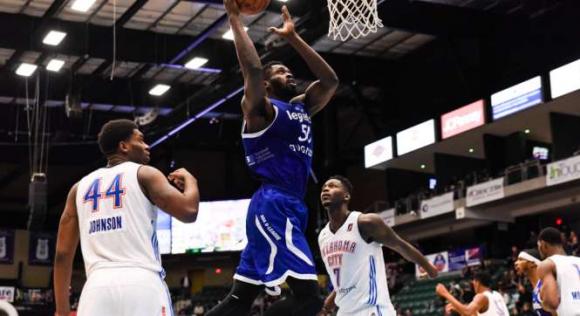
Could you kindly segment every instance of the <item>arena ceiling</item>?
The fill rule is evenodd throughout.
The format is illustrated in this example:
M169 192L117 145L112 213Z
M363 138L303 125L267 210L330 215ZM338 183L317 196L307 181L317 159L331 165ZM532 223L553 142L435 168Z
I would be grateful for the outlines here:
M28 134L27 113L36 96L48 114L46 137L54 150L50 158L55 161L52 194L63 197L72 180L95 165L94 141L99 127L108 119L140 115L158 107L160 116L146 131L151 142L164 135L190 117L239 88L242 82L232 41L222 38L228 27L222 0L97 0L86 13L71 10L74 0L0 0L0 152L0 185L2 202L20 204L26 200ZM580 55L580 31L576 23L580 18L580 3L570 0L379 0L379 14L385 26L378 32L362 39L339 42L327 38L328 14L325 0L289 0L287 4L294 16L299 33L336 68L342 83L331 108L321 114L327 128L320 132L323 138L332 138L333 146L325 149L324 164L344 167L362 162L361 146L368 142L488 95L501 88L576 58ZM189 136L178 138L173 145L225 151L239 145L239 98L232 98L180 133ZM273 0L270 6L264 13L244 18L250 34L264 60L281 60L292 68L304 87L312 77L292 49L267 33L266 27L281 24L279 13L282 2ZM28 80L15 74L16 68L23 62L45 66L54 58L64 60L64 67L57 73L47 72L41 67ZM77 97L82 110L80 115L67 117L64 105L67 94ZM44 45L41 41L50 30L65 32L67 36L59 46ZM182 66L195 56L209 59L202 69L187 69ZM150 96L147 92L158 83L168 84L172 88L161 97ZM84 144L92 145L93 149L76 150Z

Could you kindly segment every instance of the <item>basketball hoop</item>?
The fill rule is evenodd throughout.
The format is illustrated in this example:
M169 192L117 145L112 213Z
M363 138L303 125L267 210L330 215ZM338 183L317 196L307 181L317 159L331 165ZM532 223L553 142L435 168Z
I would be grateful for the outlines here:
M356 39L377 31L382 26L382 22L378 15L378 11L377 0L328 0L328 7L330 15L329 30L328 36L336 40L346 41L349 39Z

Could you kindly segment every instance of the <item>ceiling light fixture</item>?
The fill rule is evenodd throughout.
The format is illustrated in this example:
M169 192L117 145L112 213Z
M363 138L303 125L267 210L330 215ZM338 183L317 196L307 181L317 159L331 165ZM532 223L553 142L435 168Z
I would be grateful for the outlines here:
M169 85L161 84L157 84L156 86L152 88L149 92L150 95L156 96L160 96L166 93L170 88L170 86Z
M35 71L37 69L37 65L26 63L21 63L19 67L17 68L16 73L18 75L26 77L30 77Z
M57 59L53 59L47 64L46 68L48 71L57 72L64 66L65 62L64 60Z
M195 57L193 58L185 64L185 67L189 69L198 69L204 65L208 62L208 59L201 57Z
M42 42L47 45L56 46L60 44L65 37L66 37L67 33L59 31L51 30L51 31L47 33Z
M71 7L72 10L82 12L87 12L92 6L96 1L97 0L77 0L75 1L74 1Z

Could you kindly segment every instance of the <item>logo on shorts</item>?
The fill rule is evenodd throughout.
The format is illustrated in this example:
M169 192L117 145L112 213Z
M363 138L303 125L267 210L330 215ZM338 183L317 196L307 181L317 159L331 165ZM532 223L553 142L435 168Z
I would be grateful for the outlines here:
M162 306L161 313L162 316L166 316L166 310L165 306Z
M349 224L347 228L347 232L353 231L352 230L353 226L352 222L351 224Z

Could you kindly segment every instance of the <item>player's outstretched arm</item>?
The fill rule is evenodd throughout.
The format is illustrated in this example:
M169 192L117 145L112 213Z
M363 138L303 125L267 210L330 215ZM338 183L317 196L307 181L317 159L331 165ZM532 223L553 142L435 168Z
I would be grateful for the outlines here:
M555 277L556 267L552 260L546 259L539 264L537 268L538 277L542 282L542 286L540 292L540 297L542 301L542 305L544 309L550 312L555 313L560 303L560 295L558 289L557 281Z
M459 301L452 295L449 292L442 283L436 286L436 293L441 297L447 300L451 306L445 309L451 309L457 312L463 316L474 316L488 304L488 299L482 294L477 294L472 301L472 302L467 305L463 304Z
M267 97L262 70L262 64L260 58L252 41L245 29L240 17L240 10L235 0L224 0L224 4L229 18L229 22L232 30L238 59L244 79L244 96L242 102L242 109L248 130L248 132L255 132L265 128L274 116L274 110Z
M294 99L301 102L306 105L311 116L315 114L324 108L332 98L339 84L339 80L335 72L325 60L296 33L294 23L286 6L282 7L282 15L284 22L283 26L279 28L272 27L268 30L285 38L298 53L307 64L310 69L318 79L307 88L304 94Z
M197 181L193 175L183 168L177 170L171 173L167 178L156 168L144 165L138 169L138 180L146 196L157 206L179 220L186 223L195 221L197 217L200 199ZM169 184L168 179L174 183L182 192Z
M79 228L76 205L76 201L77 183L71 189L68 194L64 210L60 218L56 248L53 276L54 284L54 290L56 309L55 316L68 316L70 312L69 293L74 257L79 241Z
M437 276L438 272L436 268L426 259L421 252L412 245L403 239L398 235L387 225L383 221L377 214L364 214L359 217L358 222L362 237L368 241L374 241L382 244L387 247L392 249L400 254L407 260L415 263L419 265L433 278Z

